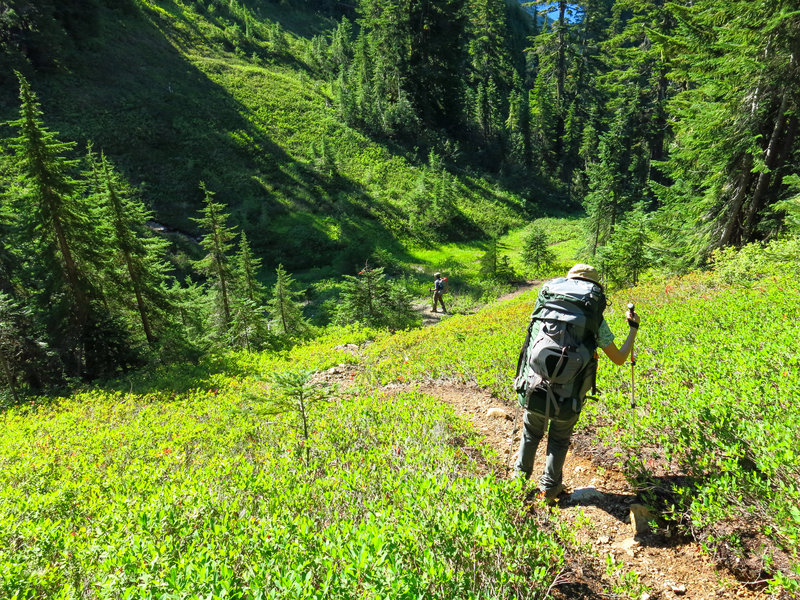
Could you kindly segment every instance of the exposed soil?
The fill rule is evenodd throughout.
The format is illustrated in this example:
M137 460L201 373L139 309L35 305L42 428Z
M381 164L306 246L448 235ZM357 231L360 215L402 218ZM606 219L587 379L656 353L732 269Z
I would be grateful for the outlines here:
M563 582L553 587L556 596L572 599L601 597L611 583L605 576L607 555L611 554L624 570L635 572L648 590L643 598L658 599L683 598L694 599L729 598L753 599L767 597L752 586L716 569L712 560L701 553L698 544L663 532L636 534L630 515L631 506L638 503L637 497L620 470L600 466L590 454L582 451L588 441L585 436L579 446L573 445L568 455L564 469L564 481L567 491L560 498L553 518L567 520L583 550L570 555L567 569L559 579ZM423 393L439 398L451 406L457 414L472 422L476 429L497 452L500 458L499 475L508 477L515 459L521 433L522 413L520 408L493 397L476 386L443 383L436 385L424 385L417 388ZM544 465L545 446L543 442L537 454L534 472ZM540 504L530 500L532 510L547 510ZM531 490L535 490L535 483L529 483Z

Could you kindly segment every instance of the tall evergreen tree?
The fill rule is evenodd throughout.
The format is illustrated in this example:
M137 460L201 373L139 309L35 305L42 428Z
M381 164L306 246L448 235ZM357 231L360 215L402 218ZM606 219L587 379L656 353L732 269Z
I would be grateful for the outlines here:
M153 217L141 201L134 198L122 183L105 156L100 156L99 166L105 198L104 206L111 233L110 242L119 259L115 278L119 288L119 297L134 301L144 336L150 346L154 346L158 338L158 330L168 325L172 311L172 300L168 291L169 267L165 259L168 242L149 231L145 224Z
M268 316L264 305L265 297L265 289L258 279L258 272L262 260L255 257L244 232L241 233L238 252L232 258L232 297L231 302L233 317L231 331L231 337L235 345L244 347L248 350L261 347L266 343L268 336L267 322Z
M71 174L77 170L78 161L64 156L75 148L75 144L60 142L44 125L38 99L25 78L19 73L21 116L10 124L18 129L19 135L9 141L17 159L18 179L18 214L24 215L27 232L37 251L56 261L48 265L65 281L71 295L78 325L85 323L88 303L86 278L76 255L88 242L83 232L92 228L78 191L79 183Z
M436 126L450 126L459 116L458 92L460 88L460 75L463 58L465 18L463 8L466 0L423 0L411 3L399 0L360 0L362 17L360 22L369 40L370 58L374 66L372 84L379 101L386 106L382 113L406 99L410 104L416 117Z
M505 2L494 0L479 0L469 4L469 42L468 46L469 66L467 85L471 91L467 98L472 97L472 112L475 126L483 143L494 144L500 142L504 133L504 122L508 113L508 103L506 99L514 84L514 61L512 60Z
M295 291L295 283L291 275L284 270L283 265L279 265L276 271L277 280L272 290L272 296L268 303L271 320L274 330L281 334L293 337L303 336L308 331L308 324L303 316L302 305L298 299L302 292Z
M213 291L217 312L217 331L224 336L230 326L232 317L230 292L233 279L229 256L235 234L232 228L227 226L228 215L224 212L225 206L213 200L213 193L206 188L205 184L201 182L200 186L204 193L204 206L201 212L202 216L193 220L198 223L204 233L200 243L206 254L202 259L194 262L195 269L206 278Z
M782 178L797 169L796 161L800 74L798 62L798 28L794 5L788 2L730 0L724 3L702 0L684 4L670 3L669 8L677 22L675 35L659 40L663 52L671 54L669 78L682 88L670 104L674 125L674 139L665 169L675 185L655 187L664 206L661 223L669 223L673 231L679 226L681 236L690 240L687 249L694 254L694 263L702 261L712 247L730 244L743 244L766 236L759 226L769 207L787 193ZM681 242L668 238L671 245Z
M18 136L10 140L16 177L12 201L21 226L21 238L26 245L27 284L37 305L36 313L45 316L47 334L56 344L65 361L69 374L93 376L117 367L126 360L126 344L118 324L107 314L95 282L95 273L102 272L108 246L98 231L95 212L82 195L82 183L75 178L79 161L66 157L75 144L60 142L43 124L41 107L26 78L18 74L20 86L20 118L10 123L18 129Z
M401 329L411 326L417 320L411 304L411 297L402 285L387 281L382 267L372 269L367 266L356 276L345 275L339 299L335 309L334 322L338 324L359 323L373 327L386 327L392 329Z

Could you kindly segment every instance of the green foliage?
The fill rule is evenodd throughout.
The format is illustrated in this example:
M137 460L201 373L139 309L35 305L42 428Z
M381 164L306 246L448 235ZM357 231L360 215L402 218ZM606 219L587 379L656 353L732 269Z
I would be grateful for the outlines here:
M18 74L20 89L20 118L9 123L18 130L18 136L8 141L13 154L10 160L13 179L6 192L7 198L4 204L14 216L13 235L16 239L23 262L11 276L14 285L25 291L26 301L43 327L45 339L58 353L69 376L90 378L110 374L139 362L138 352L119 316L110 314L106 308L104 295L113 296L114 290L106 277L113 248L106 238L103 228L105 221L84 182L77 179L78 161L68 157L75 144L61 142L44 125L39 100L22 74ZM42 374L42 380L55 376L51 374Z
M639 278L651 265L651 253L648 246L650 238L647 225L647 219L640 205L637 209L627 214L622 218L609 238L608 243L598 248L597 257L597 263L605 279L615 287L623 287L627 285L637 285Z
M531 293L470 316L455 316L430 329L389 334L358 328L328 330L318 341L283 352L225 354L194 366L174 365L114 384L118 391L91 390L52 402L37 400L5 412L0 439L0 577L5 597L63 596L88 587L99 598L151 593L172 597L197 593L245 596L253 589L269 589L278 598L321 592L335 599L367 594L386 598L430 595L443 598L545 594L564 565L565 542L537 526L524 509L516 486L485 475L480 439L436 399L413 392L388 393L375 386L442 379L479 383L500 397L512 398L513 370L535 295ZM720 534L733 522L752 523L790 554L800 548L797 477L800 459L796 451L798 364L793 342L799 334L800 308L794 289L796 264L781 267L769 249L763 262L774 264L746 286L725 287L715 273L648 283L613 295L606 316L613 330L624 328L624 302L634 300L643 319L637 344L637 409L631 418L629 370L600 367L601 405L588 402L580 421L616 449L631 478L664 511L672 527L686 527L708 547L736 542ZM349 392L317 403L319 373L341 363L359 366ZM609 593L641 596L641 581L608 561ZM770 584L772 590L796 589L795 573L779 573ZM359 358L341 349L341 344L359 345ZM720 269L737 259L720 258Z
M19 403L26 393L40 393L51 390L57 385L63 383L58 359L37 334L37 326L31 311L0 290L0 380L9 397L0 392L0 409L11 403Z
M273 414L290 411L296 412L301 425L302 435L300 442L300 451L305 450L305 462L308 467L311 462L311 435L310 412L314 404L329 398L332 390L312 384L312 379L314 372L310 370L275 372L271 378L276 398L271 400L269 412Z
M309 325L303 315L302 303L298 298L304 293L295 289L296 285L294 280L290 274L286 272L282 265L279 265L276 271L276 282L273 287L272 296L268 304L272 325L278 333L293 338L301 338L309 334Z
M107 294L107 303L120 304L123 311L136 312L147 342L152 348L176 326L173 316L174 300L169 291L170 269L165 259L169 243L149 230L145 224L152 219L152 213L146 209L141 201L133 197L105 157L101 156L99 161L90 153L89 159L101 185L99 203L103 210L102 216L109 229L109 242L114 249L117 259L114 263L119 266L109 268L115 294ZM173 349L167 344L160 347L168 357ZM181 335L176 330L172 335Z
M480 473L480 441L436 399L411 392L388 396L373 391L306 405L310 428L298 427L298 411L267 414L261 407L297 398L309 382L296 365L331 360L329 345L305 348L288 360L272 355L240 354L233 362L245 370L242 377L221 376L212 386L175 395L89 392L49 405L39 403L7 413L0 439L0 523L0 571L4 597L59 596L90 589L99 599L154 594L169 597L203 594L246 598L256 590L268 590L275 599L322 594L329 598L435 596L441 598L515 595L549 588L564 563L564 549L526 515L512 486ZM279 374L267 389L257 375L266 367ZM356 339L339 331L338 340Z
M415 324L418 318L412 308L410 295L402 284L386 279L383 267L371 268L367 265L355 276L344 276L339 297L337 302L333 321L337 324L359 323L369 327L386 327L392 329L405 329Z
M673 231L681 231L694 251L696 262L704 260L710 248L731 244L742 244L762 239L769 231L770 220L762 218L785 190L781 178L794 172L793 156L798 122L791 114L793 108L792 91L796 72L793 64L795 25L790 9L780 4L734 0L724 3L705 1L687 7L669 5L677 30L670 38L659 39L659 45L671 54L669 78L682 86L668 107L675 120L670 156L664 164L665 171L677 185L658 190ZM749 23L746 29L734 26L733 19L744 19Z
M534 222L527 229L524 235L521 253L521 258L523 265L529 269L529 273L534 276L551 266L555 260L555 254L549 247L549 239L546 231Z
M644 317L638 344L637 372L643 378L637 384L642 406L633 420L623 418L627 410L625 374L619 371L602 373L598 385L619 391L608 395L603 412L619 415L619 422L608 430L608 436L631 452L631 471L644 486L646 480L658 482L665 471L681 470L689 478L676 495L669 494L673 517L695 531L709 533L723 520L757 514L760 525L774 532L775 539L791 553L800 539L787 519L790 508L800 496L793 474L799 466L788 432L797 426L798 413L788 401L799 383L789 347L797 332L793 320L798 308L796 299L785 291L795 277L784 275L754 283L753 287L717 288L711 275L693 276L680 281L653 284L635 291L636 308ZM777 487L783 491L776 496L771 490Z
M225 336L232 319L230 294L233 283L233 277L229 254L235 234L232 228L227 225L229 216L225 211L225 205L213 201L213 194L201 182L201 188L205 194L204 207L201 212L202 217L194 219L202 229L204 233L200 243L206 253L202 259L194 262L194 268L202 275L206 277L209 284L214 293L215 305L215 322L214 326L220 336Z
M507 283L519 278L511 265L509 256L500 254L501 246L499 240L499 236L494 235L489 239L486 250L479 260L481 275L489 279Z
M761 530L789 555L798 551L800 540L793 510L800 497L797 481L800 458L795 450L794 433L800 422L794 398L800 381L795 345L800 304L793 290L797 276L795 260L779 257L777 242L768 249L747 248L739 257L720 256L719 273L697 274L681 279L655 281L611 295L606 317L613 331L623 330L625 303L634 301L643 321L637 341L636 392L637 408L632 419L630 404L631 371L601 363L597 385L604 393L600 404L587 403L580 423L594 429L603 441L615 447L630 478L674 520L673 527L686 527L713 547L716 530L725 531L731 522L752 523L754 515ZM477 383L501 397L513 398L511 387L518 352L536 295L531 293L470 317L454 317L438 325L435 337L421 330L380 340L364 351L375 383L444 379ZM719 281L734 269L738 270L736 287L729 287ZM793 240L782 244L789 253L796 252Z
M761 279L772 276L799 275L798 266L795 259L800 251L800 237L795 236L790 238L773 240L767 244L756 243L745 246L738 250L730 247L715 251L712 255L712 261L714 277L724 284L747 285L752 285Z
M268 320L267 311L264 305L265 299L265 290L258 278L258 271L262 261L254 256L246 235L242 232L238 252L231 258L231 277L232 297L231 301L232 319L229 333L233 346L243 348L249 351L265 347L271 340L267 324Z

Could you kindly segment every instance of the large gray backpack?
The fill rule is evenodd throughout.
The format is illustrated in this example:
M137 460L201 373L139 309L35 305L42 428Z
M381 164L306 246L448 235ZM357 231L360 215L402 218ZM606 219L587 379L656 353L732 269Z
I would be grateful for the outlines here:
M606 305L606 298L601 286L588 280L558 278L544 284L539 294L518 361L515 386L520 403L526 408L551 418L568 419L579 413L588 392L594 386L597 364L596 353L598 332Z

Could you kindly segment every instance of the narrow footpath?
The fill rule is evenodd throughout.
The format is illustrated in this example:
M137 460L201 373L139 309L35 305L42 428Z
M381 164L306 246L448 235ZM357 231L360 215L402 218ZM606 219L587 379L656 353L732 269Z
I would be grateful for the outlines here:
M568 569L559 576L560 583L553 588L553 596L567 599L613 597L617 595L602 593L613 584L607 577L609 554L620 568L620 572L634 572L647 590L639 597L643 600L654 600L679 598L696 600L732 598L753 599L768 597L751 586L714 567L713 561L701 552L698 544L692 541L672 539L657 533L637 533L635 528L638 514L632 518L631 507L637 513L638 499L620 470L597 465L589 452L583 452L573 444L564 466L564 482L567 490L552 513L554 518L567 521L584 551L570 558ZM475 428L496 451L503 461L497 476L509 477L515 459L521 433L522 416L520 408L493 397L477 386L441 382L435 385L422 385L417 388L422 393L436 397L451 406L458 415L471 422ZM534 466L534 476L543 467L546 439L540 446ZM531 501L531 511L543 509ZM584 437L579 445L590 450Z

